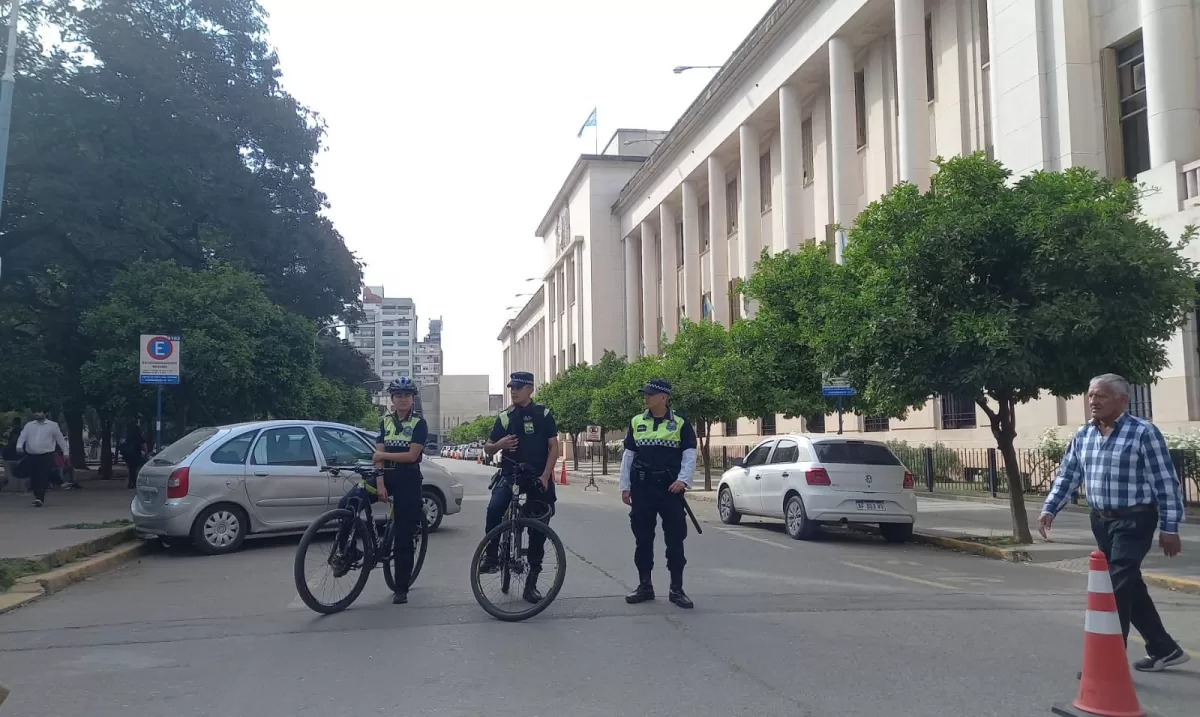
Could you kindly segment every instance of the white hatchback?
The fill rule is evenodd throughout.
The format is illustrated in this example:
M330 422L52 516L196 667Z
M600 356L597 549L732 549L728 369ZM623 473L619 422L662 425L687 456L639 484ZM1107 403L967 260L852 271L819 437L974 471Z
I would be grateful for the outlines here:
M722 522L737 524L744 514L783 519L789 535L797 539L810 539L824 523L877 524L883 537L891 542L904 542L911 538L917 514L914 477L884 443L832 435L782 435L763 441L722 476L718 488L718 509Z

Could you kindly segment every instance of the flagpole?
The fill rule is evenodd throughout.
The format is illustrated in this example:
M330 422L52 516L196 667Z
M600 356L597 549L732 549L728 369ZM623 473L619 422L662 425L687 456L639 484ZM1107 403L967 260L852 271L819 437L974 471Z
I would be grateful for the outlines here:
M598 141L599 137L598 116L598 111L595 116L596 116L596 121L593 126L594 132L594 143L595 147L594 154L599 155Z

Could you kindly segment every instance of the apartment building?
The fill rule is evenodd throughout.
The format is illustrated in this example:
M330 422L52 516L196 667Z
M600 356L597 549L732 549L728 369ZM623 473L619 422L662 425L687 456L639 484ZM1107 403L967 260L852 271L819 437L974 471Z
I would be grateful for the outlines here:
M414 369L413 376L423 385L435 385L439 382L444 370L444 359L441 341L442 319L430 319L429 330L424 339L416 344L414 352Z
M839 260L843 241L832 227L850 226L867 204L903 180L927 188L936 157L984 151L1019 174L1081 166L1146 184L1144 216L1174 237L1200 218L1200 89L1197 79L1196 2L1189 0L778 0L621 190L610 210L616 241L594 237L592 253L621 257L622 275L582 284L576 299L585 307L605 304L616 326L581 320L574 325L561 300L551 306L548 376L570 362L569 347L584 347L589 361L608 347L634 355L659 352L662 339L671 340L682 317L730 322L754 309L731 297L732 281L748 274L761 250L780 251L826 240ZM1194 314L1169 346L1171 364L1153 385L1136 387L1130 409L1171 431L1200 424L1200 371ZM913 442L991 445L986 418L966 397L938 397L903 421L848 415L846 430ZM1046 427L1069 429L1086 419L1083 398L1063 400L1048 396L1018 408L1019 441L1028 445ZM822 431L832 420L749 417L714 430L715 443L750 443L759 435L792 430ZM571 272L558 269L573 255L571 232L549 259L548 296L571 284Z
M353 346L368 359L372 369L382 380L382 386L375 387L376 401L386 406L386 394L383 389L389 381L402 376L414 376L417 316L414 301L409 298L386 298L383 286L364 287L363 294L364 319L350 333L349 339Z

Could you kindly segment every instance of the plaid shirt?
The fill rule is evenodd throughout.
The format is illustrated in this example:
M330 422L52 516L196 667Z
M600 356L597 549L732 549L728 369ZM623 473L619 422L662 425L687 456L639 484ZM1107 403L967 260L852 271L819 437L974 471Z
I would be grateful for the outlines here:
M1110 510L1157 503L1160 513L1160 530L1175 534L1184 515L1180 484L1164 438L1156 425L1124 412L1117 419L1111 432L1107 437L1102 434L1094 420L1084 424L1074 435L1063 458L1053 487L1043 506L1043 511L1054 514L1059 512L1082 480L1089 505L1095 509Z

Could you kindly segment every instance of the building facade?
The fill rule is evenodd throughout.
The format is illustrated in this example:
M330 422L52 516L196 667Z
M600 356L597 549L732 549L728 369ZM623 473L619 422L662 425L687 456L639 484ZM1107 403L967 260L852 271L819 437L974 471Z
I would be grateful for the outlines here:
M429 320L429 330L424 339L416 344L414 355L414 371L413 376L424 385L435 385L439 382L444 370L443 353L441 341L442 319Z
M582 307L603 305L612 323L571 321L570 302L554 302L549 310L548 375L555 375L572 345L590 360L609 347L629 354L657 353L684 317L730 323L754 309L731 296L732 282L751 271L761 250L776 252L825 241L838 261L844 241L833 227L849 227L866 205L903 180L927 189L936 158L983 151L1019 174L1081 166L1146 184L1143 216L1175 238L1200 219L1200 84L1197 80L1197 3L1190 0L778 0L621 190L610 210L616 236L593 253L620 259L621 272L577 286ZM1130 409L1170 431L1200 425L1200 370L1194 314L1169 346L1171 364L1153 385L1135 387ZM966 397L937 397L902 421L846 415L846 430L917 443L992 445L986 418ZM1045 397L1017 408L1021 444L1029 445L1047 427L1068 431L1087 417L1084 400ZM775 416L741 420L713 430L715 443L752 444L760 435L793 430L833 430L832 416L785 420ZM566 232L548 253L547 295L556 299L561 286L571 289L574 232ZM563 223L552 211L550 227ZM1200 259L1200 246L1185 250Z
M491 414L491 407L489 389L489 377L485 375L443 375L437 388L439 397L439 433L444 435L452 428L463 423L467 423L481 416Z
M503 367L502 374L503 383L507 384L509 375L516 371L530 371L534 376L535 386L539 386L547 380L547 371L548 359L546 345L547 337L545 305L544 299L545 289L541 286L520 310L515 317L507 321L497 338L501 342Z

